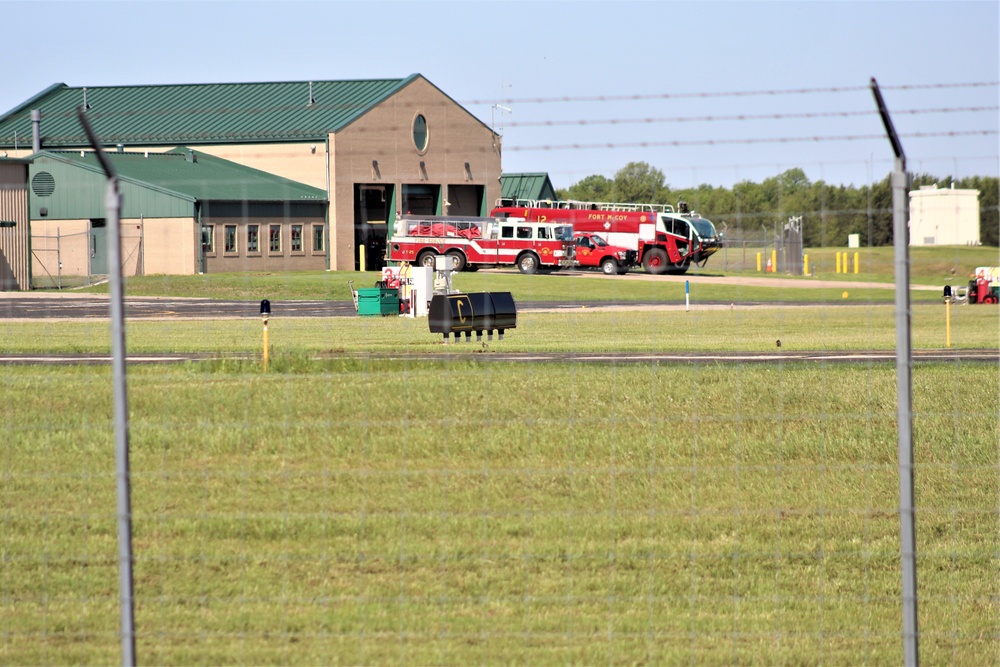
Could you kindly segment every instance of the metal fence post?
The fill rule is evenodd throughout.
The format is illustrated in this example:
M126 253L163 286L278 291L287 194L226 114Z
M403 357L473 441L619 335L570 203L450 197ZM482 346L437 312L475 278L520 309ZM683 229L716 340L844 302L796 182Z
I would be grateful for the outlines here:
M136 664L135 643L132 541L129 454L129 433L125 361L124 302L122 283L120 215L122 201L117 174L105 155L99 140L91 128L82 108L77 108L77 114L107 176L106 202L107 218L107 239L109 268L112 352L117 500L122 666L132 667ZM91 235L88 239L88 251L92 240Z

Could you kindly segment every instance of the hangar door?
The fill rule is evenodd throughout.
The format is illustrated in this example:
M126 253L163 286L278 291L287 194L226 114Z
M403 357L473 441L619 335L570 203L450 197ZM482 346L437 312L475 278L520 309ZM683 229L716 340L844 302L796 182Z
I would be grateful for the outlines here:
M411 184L402 184L402 192L401 213L405 215L440 215L440 199L441 185Z
M447 187L447 198L446 215L453 216L471 216L476 217L486 215L483 199L484 186L478 185L456 184Z
M354 258L355 270L360 270L362 252L365 259L365 270L381 270L385 263L385 254L393 197L393 186L380 184L354 184L354 214L355 246L356 250Z

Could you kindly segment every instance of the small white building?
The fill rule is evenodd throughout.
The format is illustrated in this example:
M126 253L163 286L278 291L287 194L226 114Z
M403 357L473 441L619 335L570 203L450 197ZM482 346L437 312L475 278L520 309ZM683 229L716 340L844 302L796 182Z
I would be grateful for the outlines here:
M943 245L980 245L980 224L979 191L971 189L940 189L935 185L929 185L909 193L910 221L910 246Z

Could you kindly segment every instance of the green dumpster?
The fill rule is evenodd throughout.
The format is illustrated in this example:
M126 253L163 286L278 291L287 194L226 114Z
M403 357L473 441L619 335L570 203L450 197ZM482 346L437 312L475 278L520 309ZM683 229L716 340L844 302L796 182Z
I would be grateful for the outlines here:
M399 315L399 292L397 288L376 288L361 288L357 289L358 299L358 312L360 316Z

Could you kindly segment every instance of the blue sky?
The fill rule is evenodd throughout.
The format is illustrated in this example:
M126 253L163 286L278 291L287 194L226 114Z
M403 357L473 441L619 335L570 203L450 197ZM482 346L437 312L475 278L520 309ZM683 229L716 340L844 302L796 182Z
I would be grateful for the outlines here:
M995 85L939 87L944 84L995 84L1000 78L1000 2L504 2L379 2L362 2L64 2L0 2L2 14L17 17L18 30L6 30L0 93L0 112L9 110L57 81L73 86L388 78L422 74L483 121L504 131L504 171L547 171L558 188L595 173L610 177L629 161L644 161L663 171L670 186L687 187L704 183L727 186L744 179L758 181L793 167L802 167L811 180L860 185L889 173L893 158L867 85L872 76L878 80L906 152L910 171L941 176L998 175L999 88ZM920 137L906 136L986 131L990 134ZM772 91L764 95L732 95L749 91ZM820 141L792 141L802 137L820 137Z

